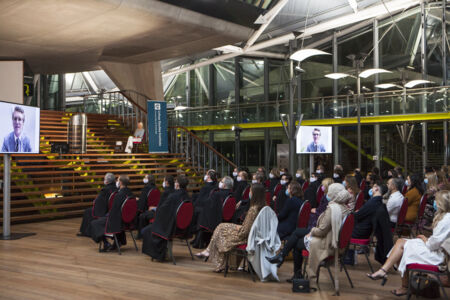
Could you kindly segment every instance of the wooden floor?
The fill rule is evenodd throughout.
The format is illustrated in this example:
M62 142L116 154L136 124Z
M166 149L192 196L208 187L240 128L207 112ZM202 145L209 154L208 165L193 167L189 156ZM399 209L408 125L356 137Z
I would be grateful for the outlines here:
M131 239L120 257L117 253L99 253L96 245L90 238L76 237L81 218L70 219L12 226L12 232L36 232L35 236L12 241L0 241L0 299L7 299L227 299L335 299L332 286L326 271L321 273L320 291L309 294L296 294L292 293L290 284L284 281L292 275L292 261L287 261L279 271L281 282L252 282L248 274L241 272L231 272L227 278L212 272L212 264L197 260L191 261L187 247L179 242L175 242L174 253L178 264L152 262L148 256L134 250ZM340 275L341 299L399 299L388 292L400 284L400 275L391 272L385 288L365 277L368 267L364 257L360 255L357 266L348 267L356 288L351 289L344 273ZM378 268L379 264L373 263Z

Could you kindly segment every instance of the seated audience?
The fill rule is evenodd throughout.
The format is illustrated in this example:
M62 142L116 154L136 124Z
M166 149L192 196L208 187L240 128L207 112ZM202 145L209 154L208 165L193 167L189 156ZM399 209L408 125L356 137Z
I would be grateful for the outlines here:
M326 198L326 194L327 196L329 186L333 183L333 179L331 178L325 178L322 182L322 186L324 193L317 208L312 208L311 211L310 217L307 228L310 230L312 228L316 226L318 218L326 209L328 205L328 201Z
M277 168L274 168L270 171L269 176L270 183L269 186L269 190L272 194L273 193L275 188L279 182L280 178L280 176L279 172Z
M422 235L418 235L416 239L398 239L388 256L388 258L383 266L379 270L372 274L366 275L373 280L382 280L381 284L384 285L387 280L387 273L395 264L402 277L402 286L395 290L391 291L394 295L399 296L406 295L408 290L408 273L406 270L406 266L413 263L431 265L439 265L443 263L445 259L444 253L440 250L441 246L450 236L450 191L441 191L436 194L435 207L437 211L433 223L433 234L428 238Z
M134 142L142 142L142 138L143 138L145 133L145 129L143 127L143 123L141 122L139 122L133 136L129 136L125 150L126 153L132 153L133 145Z
M344 180L343 184L347 191L352 195L352 199L347 203L348 208L353 211L354 210L357 198L360 192L360 190L359 186L355 177L350 175L347 175Z
M242 200L238 202L236 206L236 209L234 217L234 223L242 223L248 210L250 206L250 199L240 199ZM252 184L254 184L259 183L264 185L263 178L264 180L263 174L259 173L255 173L253 177Z
M250 197L250 207L242 225L240 225L229 223L222 223L215 229L209 245L204 251L196 254L196 257L201 258L208 258L211 256L213 263L215 263L215 272L222 272L225 267L225 254L237 246L243 244L247 243L248 236L254 221L256 218L260 210L266 205L265 200L265 187L261 184L255 184L251 186Z
M112 173L106 173L104 179L104 186L93 202L93 206L85 210L83 216L78 236L83 236L90 237L89 226L92 221L97 218L103 217L107 214L108 210L108 204L110 195L114 192L117 191L114 174Z
M281 189L272 199L274 203L274 211L279 214L282 210L288 197L286 194L286 191L288 186L291 182L292 181L292 177L290 174L286 173L281 176L280 184L283 185Z
M320 175L316 173L312 173L310 179L310 183L305 191L304 196L304 200L306 200L310 202L312 208L317 208L318 204L316 198L318 188L320 187L323 179Z
M145 212L149 210L148 203L148 195L151 190L157 188L155 184L155 177L152 175L146 174L143 179L144 186L139 197L138 199L137 197L138 203L138 212L140 213Z
M166 175L163 181L162 185L164 190L160 197L159 204L155 207L148 207L146 211L144 211L139 215L137 229L138 233L137 235L137 239L141 239L141 231L144 227L148 225L151 220L154 219L156 211L174 190L174 180L172 175ZM144 196L142 192L141 198Z
M121 212L122 205L127 198L133 195L131 190L128 187L130 181L128 175L120 175L116 184L119 189L117 194L115 195L111 209L106 216L93 220L90 225L91 229L91 237L96 243L103 242L103 252L109 251L115 249L115 244L110 244L106 237L112 237L112 234L116 234L120 245L126 245L126 236L122 228L122 210Z
M335 183L342 183L344 179L345 175L343 169L341 165L337 164L338 165L335 165L333 173L333 179Z
M279 235L281 240L286 239L294 231L297 226L298 217L299 211L303 202L303 192L301 187L299 183L293 180L288 186L286 190L286 194L287 198L286 202L283 208L278 215L278 224L277 231Z
M204 180L205 184L200 190L198 194L194 194L192 197L194 208L194 213L192 221L192 225L191 230L193 231L197 224L198 218L199 215L209 200L211 195L217 188L217 174L215 170L209 169L204 176Z
M141 234L143 239L142 248L142 252L159 261L163 261L165 257L167 248L167 241L175 230L176 222L176 215L178 207L185 201L190 200L186 189L189 183L187 176L181 175L175 179L175 191L169 195L167 199L162 202L158 207L153 224L148 225L141 230Z
M450 188L449 183L448 181L445 173L441 171L437 171L436 173L437 179L437 185L439 190L447 190Z
M305 173L303 169L299 168L299 170L298 168L296 173L295 177L296 175L296 180L302 187L306 180L306 178Z
M404 196L402 195L401 190L403 186L403 182L399 177L394 177L390 179L389 178L387 188L388 186L389 196L386 205L390 220L391 224L391 227L395 227L397 222L397 218L400 210L403 203Z
M405 221L410 222L414 222L417 218L419 206L421 198L424 193L423 186L423 180L420 175L414 174L415 175L408 176L406 182L404 183L408 186L408 190L405 196L408 200L408 210L406 216Z

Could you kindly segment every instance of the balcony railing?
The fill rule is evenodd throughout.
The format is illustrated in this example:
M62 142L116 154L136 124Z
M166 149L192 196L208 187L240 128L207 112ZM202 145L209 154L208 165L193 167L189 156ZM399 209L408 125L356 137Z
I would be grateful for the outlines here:
M189 107L182 110L172 110L168 111L169 124L173 126L195 126L221 124L256 123L263 122L279 122L281 114L289 114L289 100L274 101L215 106ZM448 97L450 86L445 86L416 89L386 91L361 94L361 116L377 116L407 114L428 113L447 112L449 107ZM294 101L294 112L303 113L303 120L314 119L349 118L357 116L357 95L352 94L332 97L308 98Z

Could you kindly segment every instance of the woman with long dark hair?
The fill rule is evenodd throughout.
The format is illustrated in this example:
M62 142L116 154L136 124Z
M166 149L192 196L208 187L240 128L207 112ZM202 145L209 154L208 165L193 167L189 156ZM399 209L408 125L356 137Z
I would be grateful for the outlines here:
M207 259L211 256L212 260L216 265L215 272L222 272L225 268L225 254L230 251L235 247L241 244L247 243L248 236L254 221L256 218L260 210L266 205L265 198L265 188L262 183L252 184L249 196L250 196L250 207L242 225L240 225L229 223L222 223L215 229L209 245L205 250L195 255L197 257Z
M407 177L405 184L408 186L408 190L405 196L408 200L408 208L406 216L405 221L412 222L416 220L418 213L419 206L421 198L424 193L423 184L423 180L422 175L414 174Z

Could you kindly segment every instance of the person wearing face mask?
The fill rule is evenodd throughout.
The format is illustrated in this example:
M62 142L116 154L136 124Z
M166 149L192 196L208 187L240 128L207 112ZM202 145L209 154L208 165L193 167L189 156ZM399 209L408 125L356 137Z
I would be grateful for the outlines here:
M280 185L281 183L282 187L281 189L277 194L275 198L275 195L272 199L275 209L274 209L276 213L280 213L283 209L286 202L289 197L286 192L288 187L292 180L292 176L289 174L285 174L281 176Z
M144 186L139 197L138 199L137 197L138 203L138 212L140 213L148 211L149 207L148 206L148 195L151 190L156 188L155 181L155 177L152 175L148 174L144 176L143 180Z
M239 201L240 202L237 202L235 214L233 216L232 222L234 223L239 224L243 221L248 210L249 209L250 199L244 199L241 197ZM263 175L259 173L255 173L257 174L254 174L255 182L258 183L263 184ZM248 187L247 183L243 191ZM243 194L242 192L241 195Z
M317 221L319 217L326 209L328 205L328 201L326 197L328 191L328 187L333 183L333 179L331 178L325 178L322 182L322 186L324 190L324 194L317 208L312 208L311 211L310 217L307 228L310 229L316 226Z
M154 221L153 223L148 225L140 231L143 238L142 249L142 253L146 254L159 261L163 261L165 257L167 248L167 240L173 232L176 225L176 215L178 207L185 201L189 201L189 196L186 189L189 183L189 181L187 177L183 175L179 175L176 179L175 184L175 191L170 194L166 200L165 200L158 206Z
M126 245L126 236L122 229L122 210L121 212L122 205L127 198L133 196L132 191L128 187L130 180L127 175L120 175L116 183L116 185L119 189L116 195L115 195L111 209L106 216L97 219L91 222L90 226L91 228L91 237L96 243L103 242L103 247L102 252L110 251L115 249L115 244L111 244L107 239L107 236L112 238L112 234L117 233L116 235L120 245Z
M391 227L393 228L396 226L398 214L402 206L404 197L401 193L401 190L403 185L403 181L400 178L396 177L388 180L388 184L389 196L388 200L386 204L387 210L390 217Z
M241 200L244 192L248 185L248 173L244 171L240 171L236 179L236 184L235 182L233 194L235 198L237 203L239 203Z
M108 210L108 204L109 198L112 193L117 191L114 174L112 173L106 173L104 179L104 186L93 202L93 206L85 210L83 216L82 221L79 232L78 231L77 236L82 236L91 237L89 225L95 218L103 217L107 214Z
M303 203L303 192L300 184L296 181L292 181L285 190L285 194L287 198L283 208L278 215L278 224L277 231L281 240L284 240L289 237L296 228L297 224L298 215L300 208Z
M310 183L305 191L304 195L304 199L309 201L311 205L312 208L317 208L318 204L316 198L318 188L320 187L323 179L318 173L312 173L311 177L310 178Z
M305 173L303 169L299 168L300 169L297 169L296 173L295 177L296 175L296 180L302 187L306 180L306 178Z
M162 184L164 191L161 196L157 206L155 207L153 206L149 207L146 204L146 210L139 214L138 219L137 232L138 230L137 239L142 239L140 232L143 228L148 225L150 220L154 219L156 211L161 204L167 199L168 195L174 191L174 181L173 176L167 175L164 179ZM153 175L148 175L147 185L151 186L148 190L147 194L142 193L140 199L144 199L142 197L148 198L148 194L154 189L157 188L155 184L155 180Z
M234 182L234 186L236 186L237 182L237 177L239 174L239 170L238 168L234 168L232 173L232 177Z
M339 169L335 169L333 173L333 179L334 183L342 183L344 180L345 175L343 171Z
M350 210L354 210L356 203L356 197L357 199L359 192L360 194L360 189L358 185L355 177L350 175L347 175L342 183L348 192L352 195L352 199L347 203L347 205Z
M415 222L416 218L417 218L419 206L421 198L424 193L423 184L423 177L417 174L414 174L407 177L405 183L408 187L408 190L405 196L408 200L408 210L405 219L406 222Z
M269 186L269 190L272 194L275 189L278 183L279 185L279 180L280 176L278 168L272 168L272 169L269 174L269 181L270 181Z
M211 233L214 232L215 228L222 222L222 210L224 202L227 197L232 196L233 180L230 176L226 176L219 181L219 189L215 192L211 194L210 199L207 203L203 210L200 214L198 218L197 235L194 240L193 247L196 248L203 248L208 244L211 237Z

